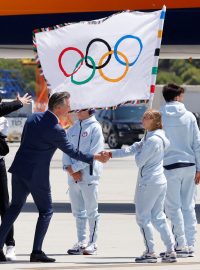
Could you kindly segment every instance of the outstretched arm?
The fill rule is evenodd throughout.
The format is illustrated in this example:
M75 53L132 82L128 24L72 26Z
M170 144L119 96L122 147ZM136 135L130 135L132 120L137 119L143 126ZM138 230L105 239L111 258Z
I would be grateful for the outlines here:
M89 153L94 155L103 150L104 146L104 138L101 130L100 128L102 127L97 128L97 127L93 129L92 134L92 139L90 143L89 152ZM76 161L72 166L73 171L79 171L83 169L88 166L88 164L80 161Z
M60 129L58 130L57 130L53 140L52 143L54 143L54 145L66 154L72 158L78 160L85 162L89 164L93 164L93 160L97 160L103 163L107 161L108 159L102 153L93 155L91 154L83 154L82 152L75 149L74 148L72 144L70 143L69 142L66 136L64 129Z
M17 97L17 99L13 101L9 102L2 102L0 105L0 116L3 116L8 114L21 108L25 104L29 104L31 102L32 98L27 94L26 94L22 97L21 98L18 94Z
M142 141L135 143L129 147L127 147L123 149L118 149L111 152L111 156L114 158L118 158L123 157L134 155L138 152L139 152L142 146Z

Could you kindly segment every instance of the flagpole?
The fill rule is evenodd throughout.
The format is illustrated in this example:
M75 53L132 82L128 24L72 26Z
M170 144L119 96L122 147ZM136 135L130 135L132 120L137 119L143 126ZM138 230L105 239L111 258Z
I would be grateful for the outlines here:
M164 5L161 12L160 18L158 31L157 36L157 43L156 48L154 54L154 60L152 68L151 79L150 94L149 105L149 109L152 108L153 99L154 99L155 90L156 80L158 69L158 65L160 50L162 38L164 22L165 18L166 10L166 6Z

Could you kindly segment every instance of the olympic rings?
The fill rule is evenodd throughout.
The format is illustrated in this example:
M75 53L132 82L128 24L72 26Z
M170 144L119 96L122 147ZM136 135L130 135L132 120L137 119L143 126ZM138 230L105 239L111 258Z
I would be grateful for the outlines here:
M78 49L74 47L67 47L69 48L65 48L60 54L58 60L59 66L61 70L66 77L70 77L71 76L78 71L83 63L84 62L81 62L80 67L76 69L76 67L73 72L74 73L68 74L63 67L62 62L63 61L61 61L64 54L68 51L73 50L79 53L82 59L84 56L84 54Z
M126 63L126 68L124 72L120 77L113 79L109 78L106 76L104 74L102 70L103 69L99 69L99 72L102 77L106 80L110 82L117 82L121 80L125 77L127 73L129 68L128 59L122 52L118 51L116 52L121 56L122 56ZM115 52L112 50L104 54L101 58L99 62L100 67L104 59L107 55L111 55Z
M125 39L129 38L136 39L138 42L140 46L140 50L136 58L133 62L129 64L129 66L133 66L135 64L139 57L141 53L143 46L140 38L137 37L132 35L128 35L121 37L116 43L114 47L114 54L117 61L123 65L125 65L127 64L122 61L121 60L118 56L117 52L119 44Z
M143 48L142 40L138 37L133 35L125 35L118 40L114 46L114 49L112 50L109 44L104 40L100 38L96 38L91 40L87 46L85 56L84 55L80 50L74 47L70 47L63 49L58 58L58 63L61 70L66 77L71 77L71 82L77 85L80 85L85 84L92 80L95 74L97 68L99 71L99 73L102 78L110 82L118 82L123 79L126 75L128 71L129 67L131 67L136 63L140 56ZM137 55L134 60L130 63L129 63L128 59L125 54L119 51L118 50L119 45L126 39L132 39L136 40L139 44L139 51ZM125 70L123 74L119 77L113 79L108 77L103 73L102 69L110 62L112 55L113 53L116 60L116 61L120 63L121 65L125 66ZM62 58L64 54L70 50L73 51L77 52L80 56L81 58L77 63L72 73L70 74L66 72L62 64ZM101 42L107 46L108 52L107 52L102 56L101 57L99 61L98 66L96 66L94 59L90 56L88 56L89 51L90 47L94 42ZM75 80L73 75L80 69L83 64L83 60L85 60L85 65L88 67L93 69L93 70L90 76L86 79L82 81L77 81ZM122 57L124 61L123 61L118 57L120 56ZM103 62L107 56L106 62L105 60L104 64ZM88 63L88 58L91 63L92 64Z
M95 42L99 41L100 42L104 43L107 47L109 52L111 51L111 48L109 44L104 40L99 38L94 38L96 39L91 40L88 45L86 49L86 54L85 63L89 68L93 68L94 67L89 64L88 63L87 58L90 46ZM107 59L104 64L100 66L96 66L96 69L99 69L105 67L109 62L111 58L111 54L109 54Z
M77 85L81 85L86 83L88 82L94 77L96 69L95 63L93 59L89 56L87 56L87 58L91 61L93 69L92 74L85 80L79 82L75 80L74 79L72 74L71 78L71 82ZM86 59L86 56L82 58L77 62L77 63L74 70L76 70L76 69L79 65L79 63L80 65L82 61Z

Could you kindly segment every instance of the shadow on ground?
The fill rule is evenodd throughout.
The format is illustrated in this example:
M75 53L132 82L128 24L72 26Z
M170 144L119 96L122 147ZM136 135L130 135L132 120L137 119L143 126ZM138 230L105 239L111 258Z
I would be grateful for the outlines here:
M118 214L116 213L123 214L135 214L135 204L131 203L99 203L99 212L102 213L113 213ZM53 204L54 212L57 213L71 213L71 208L70 203L55 203ZM37 212L37 209L34 203L30 202L29 202L25 204L22 211L25 212ZM196 210L197 220L200 225L200 204L197 204L196 206Z

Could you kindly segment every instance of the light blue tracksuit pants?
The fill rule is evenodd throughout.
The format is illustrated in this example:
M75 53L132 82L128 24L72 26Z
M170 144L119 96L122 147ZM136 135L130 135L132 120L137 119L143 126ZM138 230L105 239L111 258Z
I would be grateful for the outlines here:
M172 225L172 230L174 235L177 248L181 248L187 245L189 246L193 246L195 242L196 228L197 223L195 211L195 207L196 187L194 179L195 177L196 169L195 165L190 167L187 167L170 170L165 170L165 174L167 181L167 185L168 185L166 198L165 205L165 210L167 215L171 221Z
M76 219L76 223L78 242L86 242L86 231L87 219L89 223L89 229L90 233L89 240L90 243L96 243L97 239L97 235L99 223L98 202L98 184L77 183L73 182L69 184L69 193L71 204L72 212L74 216Z
M168 252L174 251L174 243L172 234L167 222L166 217L164 211L164 203L167 187L167 183L163 184L151 184L147 185L143 184L138 184L136 188L135 198L136 210L136 219L139 226L142 234L144 238L144 242L146 247L146 251L149 253L155 252L153 236L153 229L152 224L160 232L161 238L165 245Z

